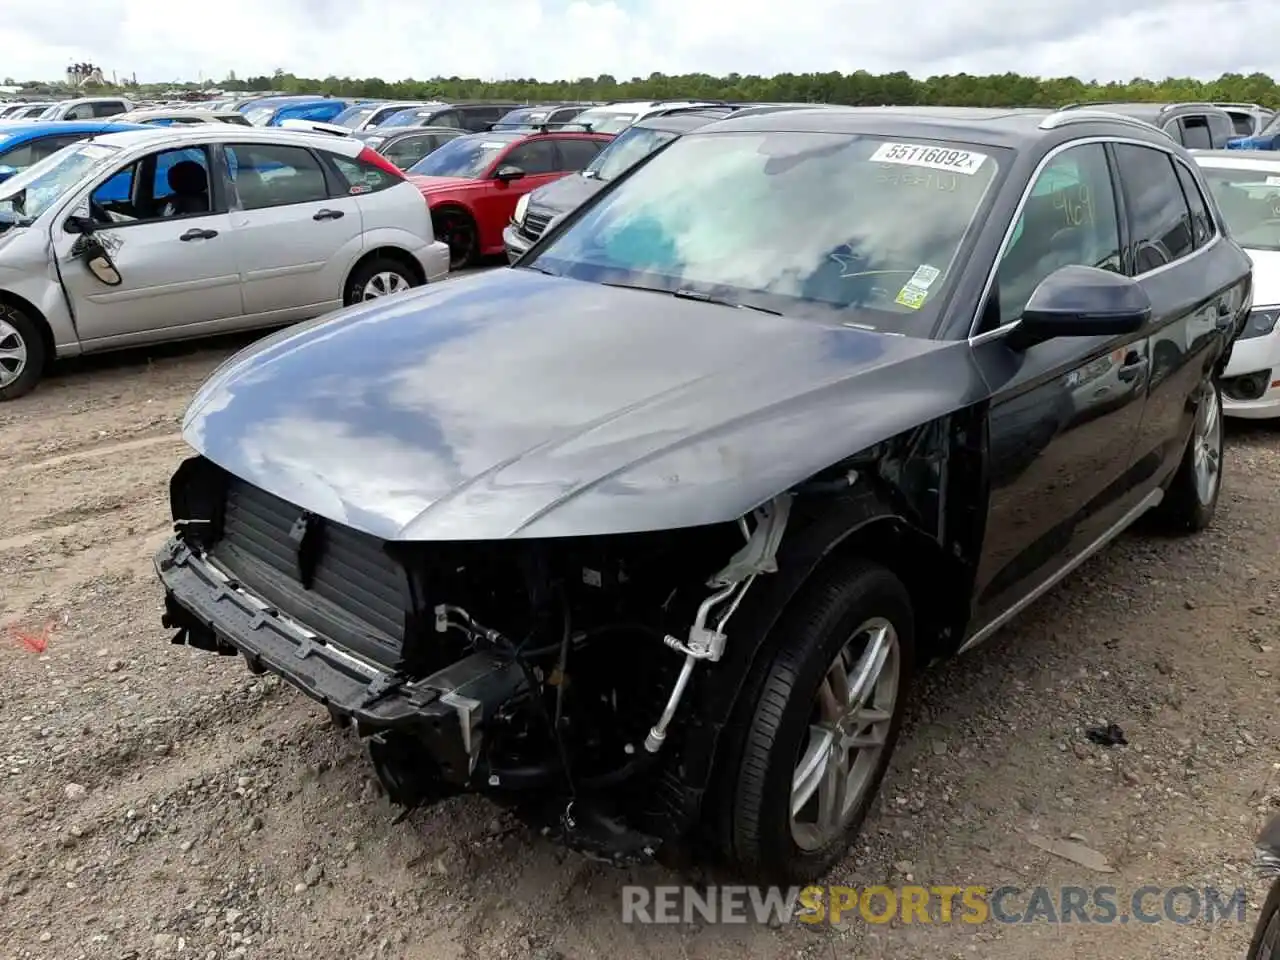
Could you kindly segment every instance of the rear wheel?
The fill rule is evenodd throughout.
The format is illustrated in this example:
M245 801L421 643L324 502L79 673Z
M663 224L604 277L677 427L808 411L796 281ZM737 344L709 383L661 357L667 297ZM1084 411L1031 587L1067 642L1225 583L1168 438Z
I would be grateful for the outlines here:
M1156 519L1165 527L1176 532L1197 532L1207 527L1215 514L1220 491L1224 437L1221 392L1215 380L1203 383L1197 398L1193 429L1181 462L1156 513Z
M463 210L447 208L432 213L433 227L436 238L448 244L450 254L450 270L457 270L473 265L478 258L479 242L477 227L473 218Z
M835 566L807 589L779 626L777 650L754 670L734 728L726 731L729 741L743 744L731 755L721 811L727 857L746 875L781 882L803 882L821 876L847 851L876 795L898 735L914 663L914 618L907 590L896 576L882 566L859 560Z
M417 281L407 267L392 259L379 257L359 266L350 275L344 297L345 303L349 305L366 301L401 292L417 285Z
M43 373L47 357L46 344L37 323L23 311L9 304L0 303L0 401L13 400L33 390Z

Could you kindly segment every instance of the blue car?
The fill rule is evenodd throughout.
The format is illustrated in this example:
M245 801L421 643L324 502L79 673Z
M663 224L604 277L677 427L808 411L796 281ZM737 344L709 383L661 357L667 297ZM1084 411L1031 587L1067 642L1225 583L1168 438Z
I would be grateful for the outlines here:
M281 126L284 120L289 119L329 122L353 105L353 101L345 98L315 98L313 99L283 100L275 103L267 102L256 104L244 111L251 123L257 126Z
M122 122L113 122L108 118L81 121L22 121L0 122L0 183L70 144L90 136L111 132L148 129L144 125Z
M1226 148L1230 150L1259 150L1272 151L1280 149L1280 114L1278 114L1257 133L1251 136L1244 136L1231 139L1226 143Z

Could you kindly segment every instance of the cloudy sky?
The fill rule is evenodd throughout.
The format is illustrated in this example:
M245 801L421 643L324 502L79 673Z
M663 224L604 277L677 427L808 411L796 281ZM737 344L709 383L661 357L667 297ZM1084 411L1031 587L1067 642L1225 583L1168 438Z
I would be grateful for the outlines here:
M144 82L266 74L278 67L302 76L379 76L390 79L448 76L567 78L610 73L621 79L653 72L758 73L905 69L912 74L1014 72L1110 79L1280 71L1280 3L1263 0L1135 0L1113 4L1076 0L934 0L908 5L880 0L352 0L215 0L197 3L192 0L11 0L0 15L0 73L20 79L59 78L70 62L87 60Z

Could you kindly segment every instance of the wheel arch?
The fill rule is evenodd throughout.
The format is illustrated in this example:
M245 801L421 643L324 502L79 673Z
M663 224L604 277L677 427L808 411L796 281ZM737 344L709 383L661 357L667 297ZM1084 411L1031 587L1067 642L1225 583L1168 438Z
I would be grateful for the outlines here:
M362 268L377 259L385 259L393 261L407 269L418 285L425 284L427 279L422 266L416 258L407 251L399 247L388 245L382 245L371 249L361 255L351 267L347 275L347 285L351 284L351 278Z
M712 786L727 781L715 771L732 766L735 746L720 734L747 708L748 682L755 668L784 640L773 629L794 603L801 601L806 587L831 566L859 558L882 564L904 582L916 613L916 659L921 666L958 650L968 624L976 568L986 516L984 492L986 481L986 409L980 404L909 431L851 459L867 477L843 493L798 497L777 557L777 572L759 578L745 597L729 627L724 659L701 672L697 708L688 715L679 763L666 765L660 791L675 833L683 834L698 820ZM926 470L912 485L906 476L911 467Z
M0 306L8 306L21 311L29 317L35 324L40 333L45 351L45 361L46 367L53 363L57 352L55 340L51 325L43 313L30 301L8 290L0 289Z

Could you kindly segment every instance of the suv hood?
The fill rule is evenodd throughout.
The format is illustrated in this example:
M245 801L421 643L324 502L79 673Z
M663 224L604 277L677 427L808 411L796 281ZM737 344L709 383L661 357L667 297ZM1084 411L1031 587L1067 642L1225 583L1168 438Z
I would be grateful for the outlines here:
M230 358L198 392L183 422L186 442L228 472L312 512L386 540L474 540L623 533L730 521L853 452L979 398L983 389L966 344L912 339L538 274L530 270L503 268L344 310L277 333Z
M584 177L580 172L562 178L547 184L533 191L530 196L529 209L556 215L573 210L605 186L605 181Z

